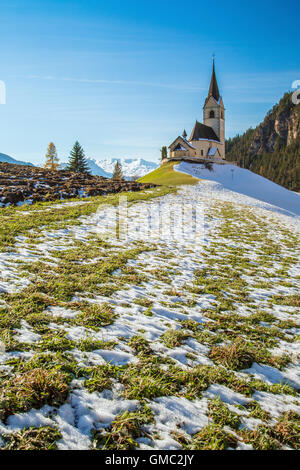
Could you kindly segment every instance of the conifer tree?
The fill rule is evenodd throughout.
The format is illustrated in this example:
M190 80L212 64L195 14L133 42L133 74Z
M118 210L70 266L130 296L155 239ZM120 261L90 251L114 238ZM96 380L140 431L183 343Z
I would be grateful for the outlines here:
M123 176L121 163L118 161L117 161L114 168L113 177L111 177L115 180L123 180Z
M166 145L165 147L164 145L161 149L161 159L164 160L162 159L167 159L168 154L167 149Z
M53 142L50 142L48 146L46 156L45 154L46 162L44 166L47 169L53 170L57 170L59 166L59 160L57 156L57 153L56 148Z
M75 172L84 173L89 173L89 170L84 151L78 141L76 141L70 153L69 162L68 167L67 165L67 170Z

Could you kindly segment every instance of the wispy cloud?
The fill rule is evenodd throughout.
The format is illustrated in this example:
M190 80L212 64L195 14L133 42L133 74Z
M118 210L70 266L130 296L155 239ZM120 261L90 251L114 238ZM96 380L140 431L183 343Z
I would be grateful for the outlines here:
M192 85L163 83L155 82L136 81L126 80L95 79L83 78L62 77L48 76L29 75L25 78L29 79L46 80L50 81L71 82L81 83L96 84L103 84L131 86L139 86L160 88L173 89L187 91L200 91L206 88Z

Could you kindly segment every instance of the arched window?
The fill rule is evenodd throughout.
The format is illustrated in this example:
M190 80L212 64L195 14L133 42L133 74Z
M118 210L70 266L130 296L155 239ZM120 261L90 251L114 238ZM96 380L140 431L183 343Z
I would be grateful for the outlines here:
M209 118L215 118L215 112L212 110L211 109L209 116Z
M224 113L225 112L221 111L221 119L224 119Z

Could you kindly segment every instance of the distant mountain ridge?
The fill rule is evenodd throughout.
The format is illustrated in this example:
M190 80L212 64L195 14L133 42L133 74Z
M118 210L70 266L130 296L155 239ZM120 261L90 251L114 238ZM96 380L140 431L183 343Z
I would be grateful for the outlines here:
M114 158L110 158L98 160L96 159L87 158L87 163L90 170L91 174L104 177L111 178L113 174L114 168L117 161L121 163L123 174L126 179L129 179L133 177L141 177L153 170L157 168L159 165L153 162L145 160L141 158L134 159ZM67 163L62 163L62 167L66 167Z
M153 170L160 166L154 162L148 161L141 158L132 159L118 158L114 158L98 159L86 158L87 162L91 175L102 176L108 178L112 177L115 165L117 161L121 162L123 174L125 179L130 179L134 177L138 178L143 176ZM13 158L6 154L0 153L0 162L4 162L8 163L21 165L34 166L32 163L28 162L20 161ZM67 162L62 162L60 166L64 170L67 166ZM37 165L41 167L44 165L43 164Z
M239 135L226 141L226 159L230 161L237 161L242 166L283 186L294 191L300 191L300 104L296 105L292 103L292 93L286 93L280 101L267 114L263 122L254 129L250 128L243 135Z
M154 162L148 161L141 158L133 159L111 158L100 160L94 160L95 164L108 174L112 175L114 170L115 165L118 160L122 166L123 175L127 177L132 177L134 176L139 177L143 176L154 169L155 169L159 166Z
M8 163L21 165L34 166L32 163L21 161L15 159L5 154L1 153L0 154L0 162L3 162Z

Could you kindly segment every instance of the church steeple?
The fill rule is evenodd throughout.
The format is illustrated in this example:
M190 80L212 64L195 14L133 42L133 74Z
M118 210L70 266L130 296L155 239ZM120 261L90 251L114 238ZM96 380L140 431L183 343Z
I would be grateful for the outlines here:
M223 101L219 91L215 70L215 66L214 57L213 58L213 63L211 80L208 95L205 102L203 110L203 121L205 125L211 127L214 131L222 145L225 146L225 111Z
M208 159L212 161L218 161L225 158L225 110L223 100L218 87L215 70L215 61L213 55L212 71L209 89L203 108L203 124L197 121L189 138L187 138L187 134L184 129L182 136L178 136L173 143L169 146L170 152L170 158L179 159L186 161L191 157L196 161L199 157L199 162Z
M218 86L215 72L215 68L214 57L213 58L213 67L210 85L209 91L208 98L211 96L218 102L220 98L220 95Z

